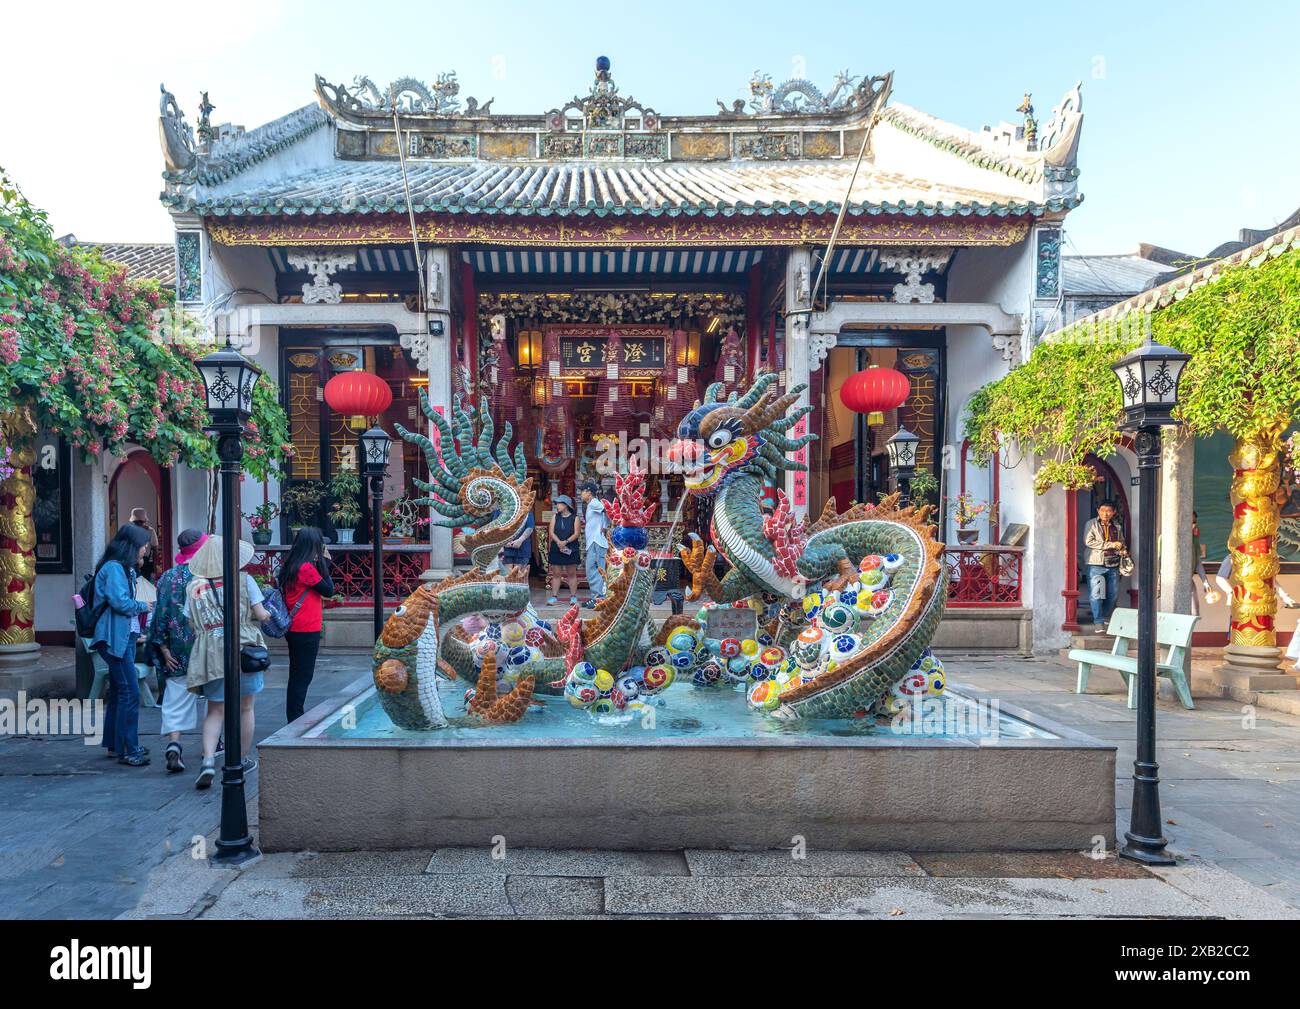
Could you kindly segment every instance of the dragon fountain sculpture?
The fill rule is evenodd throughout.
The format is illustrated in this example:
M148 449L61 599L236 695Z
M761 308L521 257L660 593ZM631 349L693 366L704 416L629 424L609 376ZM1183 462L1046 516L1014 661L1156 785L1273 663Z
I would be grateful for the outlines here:
M498 558L503 545L517 536L533 506L535 494L520 444L510 454L512 427L506 422L499 439L487 408L480 408L477 436L470 413L454 402L451 421L432 408L422 390L420 406L438 434L438 442L397 425L399 436L421 448L428 461L431 480L416 483L427 496L415 502L438 513L437 525L468 530L460 539L472 562L468 571L415 589L387 622L373 652L373 676L382 707L396 726L409 729L435 729L454 724L476 725L518 720L535 694L560 694L577 654L607 670L621 671L647 643L654 576L644 528L650 512L625 500L623 513L616 512L611 551L621 568L592 617L581 619L576 605L553 627L531 608L526 567L500 571ZM476 682L465 717L453 719L446 714L438 688L439 677ZM491 699L483 700L489 660L493 671Z
M802 386L780 395L766 373L742 396L724 397L716 383L681 423L667 459L682 471L687 494L714 499L709 545L696 536L680 549L693 600L707 595L715 606L750 606L772 617L752 640L714 639L707 635L708 620L675 614L657 628L649 615L655 576L646 530L657 505L644 497L645 475L634 462L615 482L606 596L586 620L574 605L553 626L531 608L526 567L499 569L499 549L516 538L535 502L521 447L510 450L512 428L506 423L499 438L486 408L474 419L455 402L450 421L420 399L439 441L398 427L400 436L424 450L431 480L418 483L439 524L456 528L473 564L458 575L415 589L386 624L374 650L373 679L382 707L397 727L421 730L515 722L545 695L560 695L600 721L627 721L635 711L663 703L660 694L682 675L698 688L744 685L751 705L779 718L846 718L897 712L915 698L943 693L944 669L928 648L946 599L946 575L926 507L901 507L897 495L838 514L831 503L815 522L796 518L782 491L775 509L764 513L761 488L804 466L791 456L815 437L789 433L810 408L796 405ZM464 714L447 714L438 679L470 682ZM714 568L720 556L729 567L720 578Z
M784 471L807 469L789 455L815 438L811 433L792 437L788 432L811 408L807 405L792 409L804 387L777 395L775 374L762 374L744 396L720 400L720 386L710 386L703 402L684 418L669 456L680 463L688 494L714 498L710 545L695 536L681 551L682 562L692 578L691 599L707 594L716 603L733 603L749 598L774 598L782 607L774 642L796 653L817 645L816 676L801 676L780 694L773 713L780 717L842 718L870 712L923 658L946 603L946 572L929 521L929 506L900 508L897 494L874 506L858 504L838 515L832 500L815 523L797 522L782 491L775 512L765 515L760 504L763 483L779 485ZM845 636L809 626L808 616L819 616L831 632L830 618L850 622L854 631L842 655L827 658L827 649ZM714 571L719 553L730 567L720 579ZM820 582L822 591L810 593L808 588Z

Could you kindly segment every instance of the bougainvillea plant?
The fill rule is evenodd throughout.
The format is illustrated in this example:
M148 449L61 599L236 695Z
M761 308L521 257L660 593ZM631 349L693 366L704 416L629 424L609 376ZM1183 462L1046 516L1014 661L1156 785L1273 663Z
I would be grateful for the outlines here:
M88 460L105 453L123 455L128 442L140 446L164 467L181 463L204 470L217 464L212 439L202 430L207 420L203 384L194 361L211 349L198 323L172 310L173 294L153 281L129 279L125 267L105 262L93 249L63 246L54 239L45 212L31 205L0 169L0 418L20 412L65 438ZM245 440L244 468L257 479L278 475L289 444L286 418L273 383L263 380L256 385L253 414Z

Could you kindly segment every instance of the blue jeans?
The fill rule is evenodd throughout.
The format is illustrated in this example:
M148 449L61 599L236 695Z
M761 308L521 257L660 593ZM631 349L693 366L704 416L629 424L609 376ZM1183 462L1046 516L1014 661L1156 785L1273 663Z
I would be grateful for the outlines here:
M139 683L135 666L135 640L130 640L122 657L116 657L107 653L105 644L99 646L108 668L108 683L105 694L103 746L109 751L128 756L137 755L143 751L138 735L138 725L140 702Z
M606 591L606 587L602 570L606 548L588 544L586 552L585 570L590 592L593 597L603 597Z
M1091 611L1094 625L1103 625L1108 619L1116 603L1118 588L1118 568L1101 565L1087 565L1087 571L1089 579Z

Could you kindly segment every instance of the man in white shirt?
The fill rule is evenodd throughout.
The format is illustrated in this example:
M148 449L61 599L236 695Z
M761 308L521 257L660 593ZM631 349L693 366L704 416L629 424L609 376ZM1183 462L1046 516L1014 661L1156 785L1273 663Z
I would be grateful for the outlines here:
M599 485L594 481L588 481L581 487L581 499L584 504L584 540L586 548L585 570L591 596L586 605L592 605L605 595L604 567L609 544L606 534L609 522L604 503L599 496Z

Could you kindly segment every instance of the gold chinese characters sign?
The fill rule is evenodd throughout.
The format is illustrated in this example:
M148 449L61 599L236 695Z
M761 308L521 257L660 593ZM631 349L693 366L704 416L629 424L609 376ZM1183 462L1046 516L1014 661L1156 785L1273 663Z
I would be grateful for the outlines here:
M416 228L420 241L556 247L607 246L736 246L825 244L834 228L835 215L713 216L650 217L646 215L539 217L427 214L416 216ZM207 219L209 236L222 245L317 246L404 242L412 238L407 215L379 215L321 215L265 218ZM1009 246L1026 239L1030 218L849 215L845 218L838 240L843 245L910 245Z

